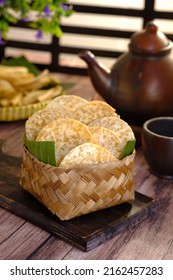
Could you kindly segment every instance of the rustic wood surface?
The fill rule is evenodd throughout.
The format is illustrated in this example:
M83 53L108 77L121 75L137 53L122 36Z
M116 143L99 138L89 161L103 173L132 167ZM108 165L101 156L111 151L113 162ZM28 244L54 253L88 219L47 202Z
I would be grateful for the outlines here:
M62 259L71 260L83 260L87 259L94 260L134 259L173 259L173 217L172 213L173 207L173 180L169 180L161 179L151 174L147 164L143 156L142 148L139 146L135 160L135 190L141 193L151 197L156 200L161 202L163 207L159 208L154 215L143 221L138 225L117 235L107 242L88 252L84 252L33 224L22 218L0 207L0 259L7 259L16 260L23 259L58 260ZM0 122L0 143L3 153L8 154L9 163L7 173L8 177L0 171L0 184L8 188L8 183L16 172L13 157L17 157L16 161L22 157L22 139L25 125L25 121L17 121L8 123L4 122ZM75 86L68 91L69 94L75 94L86 98L87 100L100 99L100 97L93 89L88 78L61 74L59 77L61 81L68 82L74 82ZM137 137L139 137L139 130L137 130Z

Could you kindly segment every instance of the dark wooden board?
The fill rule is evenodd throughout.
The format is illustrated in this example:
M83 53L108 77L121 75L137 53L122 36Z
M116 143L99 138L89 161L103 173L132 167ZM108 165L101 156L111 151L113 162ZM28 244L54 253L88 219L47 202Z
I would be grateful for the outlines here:
M130 203L125 203L121 205L89 214L66 221L60 221L59 218L53 215L41 204L33 197L30 194L23 190L19 183L19 176L21 159L5 155L0 151L0 205L10 211L18 215L58 237L82 250L87 251L91 250L110 239L122 231L127 230L136 226L145 219L149 217L160 207L160 203L149 197L136 192L136 197L134 201Z

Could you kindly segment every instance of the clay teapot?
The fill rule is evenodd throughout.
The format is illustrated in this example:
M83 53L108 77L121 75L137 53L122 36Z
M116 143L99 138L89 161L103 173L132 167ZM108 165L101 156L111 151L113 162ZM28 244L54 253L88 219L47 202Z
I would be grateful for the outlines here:
M134 33L131 38L128 52L121 55L111 69L108 69L103 65L97 61L92 53L88 51L82 51L79 55L88 65L88 72L93 85L96 90L109 104L115 108L118 114L125 120L132 124L141 125L149 118L160 116L173 116L173 60L170 55L173 44L162 32L160 32L154 22L148 22L144 30Z

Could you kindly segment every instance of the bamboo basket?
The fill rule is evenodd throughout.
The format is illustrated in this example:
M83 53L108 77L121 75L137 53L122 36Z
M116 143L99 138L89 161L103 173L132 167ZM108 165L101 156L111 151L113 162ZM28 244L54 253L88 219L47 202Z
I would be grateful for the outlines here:
M94 165L77 167L65 169L49 165L42 162L30 154L24 146L23 155L23 160L21 168L21 175L20 182L23 188L34 196L54 214L58 216L62 220L68 220L73 218L79 216L99 210L111 207L127 201L134 200L134 162L135 152L119 161Z
M26 119L30 116L37 111L45 108L48 102L37 102L39 103L24 105L18 106L4 107L0 108L0 121L13 121Z

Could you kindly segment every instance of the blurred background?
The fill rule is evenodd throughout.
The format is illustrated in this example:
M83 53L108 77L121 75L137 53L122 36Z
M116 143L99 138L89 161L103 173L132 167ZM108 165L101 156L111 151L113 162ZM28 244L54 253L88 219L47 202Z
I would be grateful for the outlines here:
M33 62L37 64L41 68L48 68L53 71L58 71L68 73L86 75L86 64L78 57L78 53L84 49L90 50L99 58L97 59L109 67L114 63L117 57L128 49L128 45L130 38L133 33L142 29L149 20L154 20L158 26L160 31L164 32L173 41L173 0L121 0L69 0L69 3L72 4L75 11L71 17L62 19L61 23L64 34L60 39L54 38L50 35L46 36L40 40L36 39L35 31L26 27L23 23L17 26L12 26L10 29L8 42L4 49L4 57L24 55Z

